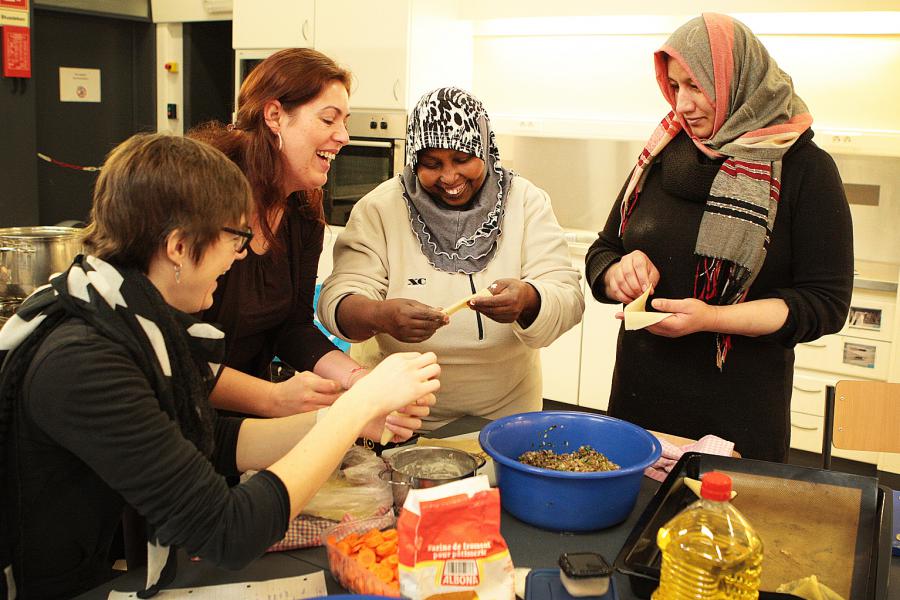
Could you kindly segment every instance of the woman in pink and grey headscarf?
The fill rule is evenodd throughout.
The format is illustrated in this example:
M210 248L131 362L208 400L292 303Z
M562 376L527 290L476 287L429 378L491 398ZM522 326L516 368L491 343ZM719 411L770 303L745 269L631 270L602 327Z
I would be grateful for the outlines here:
M812 116L785 74L747 26L725 15L705 14L681 26L655 55L656 74L662 93L673 109L651 135L602 230L586 256L586 274L594 296L603 303L629 303L651 287L652 309L673 315L640 331L620 331L609 413L649 428L691 437L713 434L731 440L745 457L784 461L790 442L789 417L795 345L840 330L846 318L852 288L853 264L851 217L838 171L831 157L813 143Z

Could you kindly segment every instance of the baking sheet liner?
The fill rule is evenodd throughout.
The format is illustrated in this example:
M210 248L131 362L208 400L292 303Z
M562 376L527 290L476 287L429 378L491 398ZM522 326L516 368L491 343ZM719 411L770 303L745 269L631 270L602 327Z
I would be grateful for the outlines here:
M681 481L684 476L699 478L703 473L713 470L725 472L732 477L737 496L732 502L745 516L763 540L764 556L761 580L761 598L790 598L794 596L774 592L778 585L814 574L824 583L846 598L875 598L876 583L869 580L876 570L880 516L877 482L875 478L754 460L686 453L672 471L644 511L616 560L616 569L629 575L636 593L645 588L651 591L658 585L660 556L656 543L656 533L659 527L697 498Z

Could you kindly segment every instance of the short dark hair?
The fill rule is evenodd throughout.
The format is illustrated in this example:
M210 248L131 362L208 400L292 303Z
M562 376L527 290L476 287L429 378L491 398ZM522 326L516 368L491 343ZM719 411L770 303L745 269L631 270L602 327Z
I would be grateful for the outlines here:
M221 152L209 145L192 139L164 134L137 134L118 145L107 157L95 187L90 223L85 232L84 243L90 253L118 266L137 268L147 273L152 258L174 229L181 229L191 240L191 258L198 262L210 244L219 238L222 226L240 224L249 212L252 195L248 182L238 167Z

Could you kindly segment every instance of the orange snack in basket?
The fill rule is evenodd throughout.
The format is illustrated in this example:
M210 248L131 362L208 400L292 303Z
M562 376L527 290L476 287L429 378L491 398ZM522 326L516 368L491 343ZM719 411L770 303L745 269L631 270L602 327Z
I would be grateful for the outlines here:
M382 582L387 583L391 582L394 578L394 574L392 569L386 565L382 563L377 563L373 571L375 574Z
M345 558L333 564L337 577L353 592L362 594L399 596L398 558L398 536L395 527L383 531L372 529L361 534L351 533L340 539L327 538L331 548Z
M375 552L377 556L381 557L385 557L392 554L396 554L398 546L396 540L389 540L382 543L375 547Z
M365 547L361 549L358 555L358 560L363 566L367 566L374 563L376 560L376 556L374 551L370 548Z

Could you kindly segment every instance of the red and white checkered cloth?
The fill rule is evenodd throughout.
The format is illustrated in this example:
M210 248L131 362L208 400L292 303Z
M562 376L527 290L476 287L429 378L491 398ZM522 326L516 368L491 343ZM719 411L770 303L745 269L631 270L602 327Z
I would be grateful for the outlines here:
M712 435L706 435L697 441L680 447L662 438L656 436L662 447L661 457L652 465L644 470L644 475L658 481L663 481L684 453L690 451L723 456L731 456L734 447L734 443Z
M284 538L267 549L268 552L282 551L324 545L325 541L322 535L328 530L339 523L337 521L301 514L290 522ZM371 517L380 516L392 510L392 505L379 508ZM340 522L345 522L354 520L350 514L346 514Z

